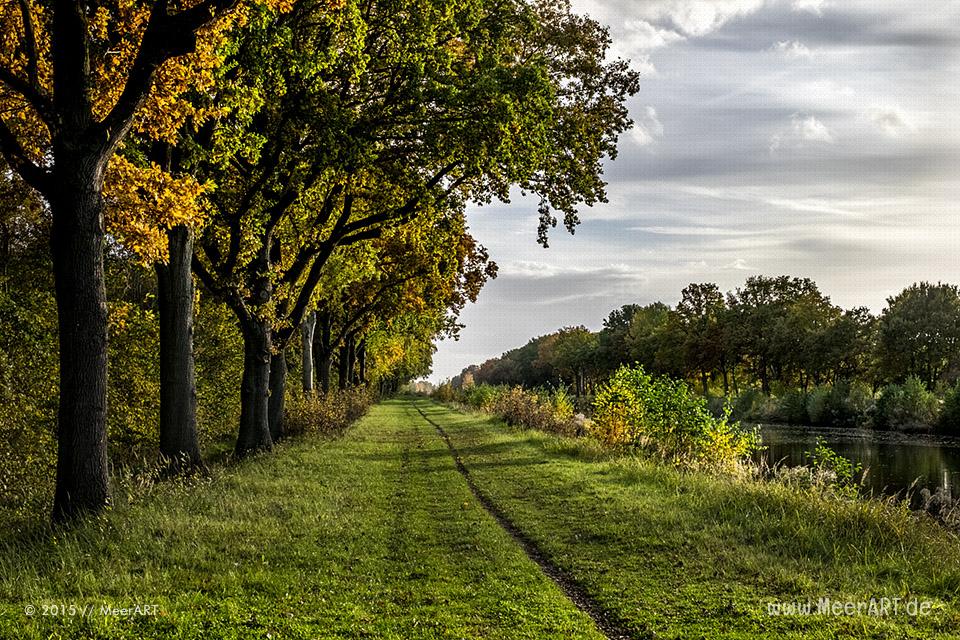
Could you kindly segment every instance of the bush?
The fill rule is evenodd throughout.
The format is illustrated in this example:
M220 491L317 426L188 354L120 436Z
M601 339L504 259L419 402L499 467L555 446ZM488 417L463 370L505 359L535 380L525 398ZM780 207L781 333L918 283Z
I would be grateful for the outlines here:
M814 451L805 453L815 477L819 477L821 484L828 487L838 495L853 498L859 494L859 488L857 482L857 476L862 472L862 465L853 463L824 444L818 439Z
M881 391L876 407L875 425L880 429L913 428L926 428L936 424L940 410L940 404L935 395L926 389L922 381L915 377L909 377L902 385L890 384Z
M485 384L474 385L466 389L463 393L464 403L474 408L485 410L492 405L499 391L497 387Z
M439 385L432 395L437 400L441 402L450 402L454 400L457 394L449 380Z
M372 401L371 393L363 387L340 392L333 392L323 395L296 395L287 399L285 403L285 424L288 435L316 434L333 436L341 434L354 422L365 414Z
M950 434L960 434L960 380L954 386L946 389L943 396L943 402L937 422L937 426L940 431Z
M731 423L727 417L718 419L712 416L703 397L692 393L684 382L664 377L653 378L645 373L642 367L623 367L598 391L595 403L591 433L609 445L625 445L645 449L664 459L679 465L697 467L731 468L757 448L759 440L755 433L742 430L738 423Z
M808 402L808 398L807 394L799 390L792 390L784 393L778 400L776 410L776 417L777 421L792 424L807 424L811 421L807 410Z
M501 417L508 425L539 430L564 435L578 435L580 430L579 422L574 418L572 402L564 390L549 391L545 390L529 391L519 387L488 387L484 403L480 408Z
M734 400L731 417L737 420L745 420L750 421L762 418L763 409L767 399L765 395L758 389L748 388L741 392Z

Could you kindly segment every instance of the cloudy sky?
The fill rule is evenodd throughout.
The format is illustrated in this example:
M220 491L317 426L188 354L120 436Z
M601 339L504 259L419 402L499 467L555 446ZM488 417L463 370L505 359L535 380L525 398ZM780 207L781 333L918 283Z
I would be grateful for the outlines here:
M812 277L836 304L882 310L886 298L917 280L960 282L960 5L960 0L920 3L902 0L573 0L576 9L610 25L616 54L631 58L644 75L640 93L630 102L635 128L622 139L620 157L606 167L610 203L582 212L583 223L572 238L558 229L547 251L536 245L536 202L517 199L509 205L480 207L469 214L473 232L501 266L501 276L486 287L478 304L464 311L462 340L440 343L432 377L439 380L559 327L582 324L598 330L609 311L625 303L675 302L682 288L690 282L714 282L729 291L754 274Z

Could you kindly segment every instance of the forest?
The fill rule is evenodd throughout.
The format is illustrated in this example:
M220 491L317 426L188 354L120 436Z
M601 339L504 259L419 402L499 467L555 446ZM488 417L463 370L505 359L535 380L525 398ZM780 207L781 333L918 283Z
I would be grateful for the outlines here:
M889 299L879 316L864 308L843 309L833 304L814 282L806 278L754 276L737 289L725 294L714 283L692 284L683 290L678 304L626 305L609 313L600 332L591 332L585 327L568 327L531 340L524 346L465 370L450 382L455 389L477 384L520 386L528 388L565 386L576 397L586 396L624 364L639 364L648 372L684 380L709 400L712 410L719 415L729 399L735 419L839 427L864 426L880 429L913 429L960 433L960 288L951 284L915 283Z
M570 230L578 223L577 207L605 199L600 162L615 155L618 135L631 123L623 101L639 88L628 62L605 60L610 38L601 24L572 13L568 2L424 2L409 12L404 2L305 2L66 3L25 0L2 8L0 58L0 144L5 162L0 193L2 366L2 511L15 520L32 519L52 501L53 520L67 522L111 503L110 470L161 458L173 475L204 467L203 453L229 436L236 458L270 449L288 433L287 414L315 424L342 393L353 404L428 372L434 339L456 336L458 313L496 273L496 265L466 228L467 204L507 200L515 187L540 196L540 242L561 217Z

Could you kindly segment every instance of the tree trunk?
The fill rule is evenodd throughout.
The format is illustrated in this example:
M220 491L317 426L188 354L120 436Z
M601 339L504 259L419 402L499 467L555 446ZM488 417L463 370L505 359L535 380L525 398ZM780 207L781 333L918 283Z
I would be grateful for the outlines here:
M270 328L259 321L242 322L244 346L244 367L241 388L241 414L239 431L235 452L238 458L260 450L270 450L272 446L268 411L272 349Z
M314 391L314 363L313 346L315 329L317 322L317 316L316 312L310 312L305 318L301 328L302 338L302 385L304 394L312 394Z
M348 340L347 345L348 345L347 360L347 379L350 387L357 386L357 381L355 376L356 354L356 344L355 339L352 335Z
M708 375L706 371L701 371L701 377L702 393L704 397L709 396L709 390Z
M60 398L58 413L58 453L55 494L52 516L55 522L69 521L85 513L101 511L110 502L106 438L108 321L104 268L104 206L101 189L106 161L92 154L84 155L60 148L55 150L54 182L57 186L50 203L53 215L51 244L58 314Z
M320 330L314 332L314 354L321 393L325 395L329 393L331 386L331 375L333 352L330 344L331 340L331 321L329 313L317 313L317 320Z
M203 466L198 439L196 413L196 382L193 349L194 317L194 287L191 269L193 250L193 232L182 225L168 231L169 263L157 265L160 338L160 453L169 463L171 472L180 472Z
M269 424L271 437L274 443L280 440L285 436L284 417L285 395L285 385L288 372L285 353L281 351L272 356L270 366Z
M345 344L339 348L338 363L338 387L340 391L346 390L349 384L349 375L350 371L349 362L349 348L348 344Z
M364 338L359 344L357 351L358 380L360 385L366 386L368 381L367 380L366 369L367 365L366 350L366 343Z

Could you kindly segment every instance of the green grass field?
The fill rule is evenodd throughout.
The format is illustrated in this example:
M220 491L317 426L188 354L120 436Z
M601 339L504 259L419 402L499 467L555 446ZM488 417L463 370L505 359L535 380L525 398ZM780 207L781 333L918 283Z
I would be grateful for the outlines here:
M276 453L217 470L210 479L194 485L163 484L73 531L0 546L0 638L603 638L593 621L565 596L474 497L442 438L407 399L379 404L341 440L299 440L281 446ZM604 453L588 443L513 430L482 416L459 413L419 399L420 408L445 429L480 491L553 563L639 638L938 638L960 637L960 541L941 529L872 506L808 499L781 488L687 474ZM928 616L769 616L766 604L823 597L840 601L899 596L931 601L934 609ZM101 607L130 608L137 605L157 608L107 615Z

